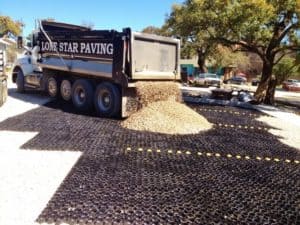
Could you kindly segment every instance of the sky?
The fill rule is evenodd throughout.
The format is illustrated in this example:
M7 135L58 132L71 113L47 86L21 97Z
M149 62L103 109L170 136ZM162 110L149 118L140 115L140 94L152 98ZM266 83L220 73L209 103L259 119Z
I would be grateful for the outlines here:
M10 16L13 20L21 20L25 25L23 31L23 35L26 36L35 28L35 19L43 19L52 18L60 22L70 23L80 25L84 23L90 23L94 24L94 29L113 29L121 31L125 27L130 27L135 31L140 31L144 28L150 25L160 27L164 22L167 14L170 13L172 5L177 3L182 4L183 0L116 0L43 0L27 0L23 1L19 0L0 0L0 15Z

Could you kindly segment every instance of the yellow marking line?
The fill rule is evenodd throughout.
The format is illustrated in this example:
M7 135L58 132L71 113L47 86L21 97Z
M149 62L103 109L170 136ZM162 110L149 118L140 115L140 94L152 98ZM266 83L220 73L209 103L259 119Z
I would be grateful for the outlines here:
M293 163L296 164L300 164L300 160L283 159L275 158L268 157L254 156L251 157L247 155L245 156L238 155L234 155L227 153L229 154L223 155L223 157L229 158L234 158L240 160L244 159L247 160L254 159L260 161L265 161L272 162L270 161L279 162L283 162L291 164ZM174 154L172 153L181 154L192 155L196 154L199 156L215 157L219 158L222 157L222 156L220 153L207 152L201 152L193 153L190 151L185 151L168 149L167 152L169 154ZM148 147L147 152L154 152L161 153L161 151L160 149L152 150L150 147L149 149ZM126 151L134 151L134 148L130 147L128 147L127 146ZM138 152L142 152L145 150L144 149L140 147L136 149Z
M244 129L248 129L255 130L253 129L264 130L268 130L268 128L266 127L254 126L242 125L226 124L219 123L215 125L218 125L216 126L223 127L237 128Z
M199 109L199 111L212 112L212 111L215 112L220 112L220 113L222 112L227 113L225 112L232 114L241 115L256 116L257 116L257 114L251 113L240 112L236 111L228 110L220 110L214 109L216 110L212 109Z

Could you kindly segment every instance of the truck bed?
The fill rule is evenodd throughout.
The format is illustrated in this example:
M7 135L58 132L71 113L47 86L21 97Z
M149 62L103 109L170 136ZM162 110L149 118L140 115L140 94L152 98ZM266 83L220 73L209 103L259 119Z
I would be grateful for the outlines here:
M40 66L43 68L64 71L119 81L156 80L180 80L179 62L180 48L179 40L160 36L132 32L130 28L125 28L121 33L113 30L91 30L76 26L64 28L61 24L58 25L54 22L47 22L44 26L45 29L40 31L37 36L37 42L41 53Z

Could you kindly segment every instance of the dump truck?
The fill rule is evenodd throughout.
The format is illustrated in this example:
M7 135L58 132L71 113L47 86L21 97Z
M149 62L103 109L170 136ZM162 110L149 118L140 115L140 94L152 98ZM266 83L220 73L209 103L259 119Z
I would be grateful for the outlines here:
M32 34L31 46L16 62L13 69L12 79L17 85L17 89L20 93L30 89L46 91L53 98L60 98L66 101L72 101L75 107L82 111L95 110L99 116L108 117L127 117L138 108L139 98L136 93L136 82L177 82L181 80L179 63L180 51L180 41L173 38L134 32L129 28L125 28L120 32L113 30L93 30L86 27L63 23L43 20L39 22L39 27ZM22 44L22 38L17 44Z

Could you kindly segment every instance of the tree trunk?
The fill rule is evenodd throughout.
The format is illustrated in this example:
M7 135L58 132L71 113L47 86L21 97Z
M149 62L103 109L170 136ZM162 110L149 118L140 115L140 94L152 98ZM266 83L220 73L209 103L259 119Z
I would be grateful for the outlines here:
M269 85L267 90L265 100L264 98L264 103L269 105L273 105L275 102L275 91L277 83L277 79L273 78L271 78L269 82Z
M270 101L266 100L266 98L271 96L267 95L267 92L272 75L272 61L268 60L264 60L263 65L261 80L256 91L254 95L255 98L257 103L268 102Z
M198 57L198 61L199 71L200 73L204 73L208 71L207 70L205 66L205 64L206 54L204 53L203 52L200 48L197 52Z

